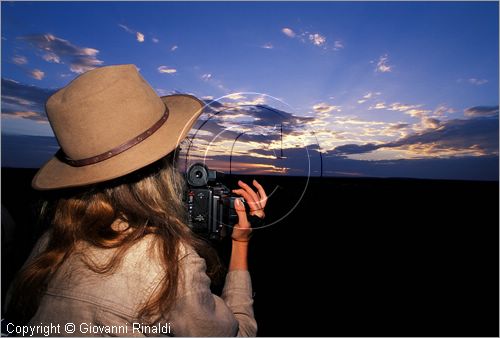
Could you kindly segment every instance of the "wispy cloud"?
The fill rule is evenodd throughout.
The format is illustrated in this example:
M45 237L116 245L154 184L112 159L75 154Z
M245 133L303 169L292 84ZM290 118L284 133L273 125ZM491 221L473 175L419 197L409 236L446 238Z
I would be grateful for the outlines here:
M464 156L473 156L498 155L498 106L497 109L497 116L489 119L480 118L462 119L455 119L444 121L440 121L434 118L424 117L423 121L427 124L427 128L423 131L411 134L394 141L386 142L358 144L347 144L336 147L331 153L337 155L344 155L368 153L383 148L398 148L404 150L410 155L421 157L431 157L442 156L446 157L459 155ZM486 109L490 111L495 109Z
M122 24L119 24L118 26L125 30L127 32L131 34L135 34L137 32Z
M357 101L359 105L375 97L376 96L378 96L382 93L378 92L369 92L362 97L362 98ZM375 108L373 109L377 109L379 108Z
M159 43L159 39L154 37L151 39L153 43Z
M45 34L43 35L34 35L19 37L18 39L27 42L40 51L44 60L54 63L65 63L69 64L70 70L76 73L81 73L95 68L104 62L96 58L99 50L92 48L76 46L67 40L62 39L50 34Z
M377 63L376 70L376 72L386 73L387 72L391 72L393 67L392 65L389 65L389 58L387 54L386 54L382 56L381 55Z
M158 72L160 73L169 74L173 74L177 72L178 71L174 68L172 68L163 65L158 67Z
M293 38L297 35L296 34L291 28L289 28L286 27L281 30L282 32L282 33L291 38Z
M47 121L45 114L45 103L49 96L53 94L56 90L42 88L35 86L23 84L13 80L2 78L1 83L2 96L1 101L2 115L5 117L20 118L33 120L39 122L43 122Z
M57 54L53 53L45 53L47 54L43 55L43 59L48 62L53 63L57 63L57 64L61 63L60 57Z
M13 62L18 65L23 65L28 63L28 61L26 57L24 56L17 55L12 58L12 62Z
M427 110L419 109L424 105L420 104L404 104L397 102L392 103L388 104L382 101L376 103L368 108L370 110L385 110L403 112L409 115L414 117L416 116L420 116L425 113L429 113L431 111ZM370 93L364 96L368 96ZM357 102L364 101L361 100ZM369 96L372 97L372 95Z
M261 48L266 49L272 49L274 48L272 44L268 42L268 43L263 44L261 47Z
M377 102L376 104L369 107L369 110L374 110L387 109L387 107L385 103L386 102Z
M321 103L315 104L313 107L314 111L321 113L327 113L333 111L341 112L341 107L339 106L331 105L323 102Z
M299 41L303 43L310 43L315 46L321 48L325 50L331 50L336 51L340 50L344 48L344 43L340 40L334 40L332 44L329 45L327 41L327 37L323 34L319 32L312 32L300 30L301 31L297 32L288 27L284 27L286 28L282 28L281 32L290 38L295 38Z
M488 83L488 81L489 80L485 79L470 78L467 80L470 84L477 85L482 85Z
M207 81L211 79L212 78L212 74L208 73L206 73L202 75L201 78L202 80Z
M498 116L499 114L499 107L497 106L474 106L476 107L472 107L465 109L464 114L467 117L487 117Z
M387 107L388 110L395 111L403 112L408 111L414 109L420 108L422 105L423 104L414 105L408 104L404 104L397 102L390 104L389 107Z
M335 40L337 41L334 41L334 50L339 50L344 48L344 47L343 43L339 40Z
M137 41L142 43L143 42L145 41L145 35L142 33L138 31L132 29L125 25L121 24L117 25L127 32L135 36Z
M33 78L37 80L42 80L44 78L45 74L46 73L38 69L35 69L30 72L32 73L30 73Z
M227 95L224 97L232 100L239 100L247 98L240 93L233 93L228 95Z
M173 45L170 49L172 52L178 49L178 46L177 45Z

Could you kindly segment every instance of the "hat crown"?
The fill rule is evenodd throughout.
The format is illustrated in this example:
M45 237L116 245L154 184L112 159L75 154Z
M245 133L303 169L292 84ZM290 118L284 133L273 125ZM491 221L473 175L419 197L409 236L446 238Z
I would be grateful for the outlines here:
M150 85L143 79L134 65L120 65L97 68L82 74L65 87L58 91L49 98L46 104L47 115L55 135L64 153L73 160L78 160L100 155L117 147L131 140L150 128L165 114L166 106Z

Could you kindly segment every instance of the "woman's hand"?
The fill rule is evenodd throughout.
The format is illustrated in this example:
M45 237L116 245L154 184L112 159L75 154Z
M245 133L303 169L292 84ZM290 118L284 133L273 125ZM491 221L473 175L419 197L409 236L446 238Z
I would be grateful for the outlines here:
M233 192L243 197L249 206L250 210L249 214L261 218L265 218L265 214L264 209L267 202L267 196L262 186L255 180L253 180L253 184L257 189L257 193L248 185L242 181L238 181L238 184L242 189L234 189ZM245 208L241 200L237 199L235 201L235 209L238 216L238 223L234 226L232 234L232 239L238 242L248 242L252 231L251 225L248 221Z

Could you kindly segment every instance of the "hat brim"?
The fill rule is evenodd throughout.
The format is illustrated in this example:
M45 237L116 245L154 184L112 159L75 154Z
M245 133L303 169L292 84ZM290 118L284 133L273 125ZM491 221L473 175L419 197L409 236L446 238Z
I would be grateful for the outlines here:
M175 149L184 139L196 121L203 111L204 103L192 95L177 94L161 97L170 112L167 120L155 133L131 148L115 156L101 162L81 167L74 167L62 161L55 156L43 165L32 180L32 188L39 190L49 190L82 186L106 181L126 175L150 164L165 156Z

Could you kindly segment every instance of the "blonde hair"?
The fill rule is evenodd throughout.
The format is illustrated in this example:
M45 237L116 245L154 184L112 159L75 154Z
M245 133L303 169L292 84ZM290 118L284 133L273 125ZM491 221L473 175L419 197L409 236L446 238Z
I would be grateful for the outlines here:
M85 262L91 270L102 274L111 273L119 266L127 250L146 235L153 234L157 237L163 262L168 268L155 297L145 304L138 316L142 318L153 318L169 311L175 302L179 277L179 266L178 257L181 243L191 246L207 261L208 274L213 280L220 276L220 263L215 252L206 242L194 235L186 224L186 211L183 201L185 186L184 180L176 167L175 151L162 159L136 172L110 182L99 184L82 189L67 191L51 205L46 206L43 217L48 217L51 222L51 235L46 248L40 255L22 269L14 285L12 298L9 304L7 316L9 320L21 323L28 321L35 313L41 298L51 278L61 265L74 250L77 241L85 241L96 247L116 250L106 265L100 266L90 262ZM115 230L112 226L116 220L125 222L129 227L125 230Z

